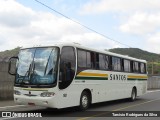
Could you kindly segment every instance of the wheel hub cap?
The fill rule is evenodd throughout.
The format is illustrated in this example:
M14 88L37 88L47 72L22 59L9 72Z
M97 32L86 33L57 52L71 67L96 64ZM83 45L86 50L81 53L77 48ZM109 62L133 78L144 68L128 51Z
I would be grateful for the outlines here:
M83 96L82 99L82 103L83 107L86 107L88 103L88 99L87 96Z

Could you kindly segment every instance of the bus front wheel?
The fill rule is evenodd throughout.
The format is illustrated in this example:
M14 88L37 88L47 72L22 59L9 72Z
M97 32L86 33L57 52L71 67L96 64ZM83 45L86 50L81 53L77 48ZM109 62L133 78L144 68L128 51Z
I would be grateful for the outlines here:
M89 94L85 91L83 91L80 98L80 110L83 111L84 111L89 107L90 103L90 99Z

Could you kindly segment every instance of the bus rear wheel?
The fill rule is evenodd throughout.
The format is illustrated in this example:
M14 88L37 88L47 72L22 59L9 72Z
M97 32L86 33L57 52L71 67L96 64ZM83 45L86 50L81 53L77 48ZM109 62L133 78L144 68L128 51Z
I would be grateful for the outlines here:
M90 104L90 98L89 94L85 91L83 91L80 98L80 109L81 111L85 111L87 108L88 110L88 108Z
M133 88L131 94L131 98L130 99L131 101L135 101L137 96L136 89L137 88Z

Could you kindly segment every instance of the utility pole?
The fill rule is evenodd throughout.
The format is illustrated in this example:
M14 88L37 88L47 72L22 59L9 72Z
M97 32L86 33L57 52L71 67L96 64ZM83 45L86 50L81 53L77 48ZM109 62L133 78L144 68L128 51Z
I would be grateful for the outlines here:
M152 61L152 76L154 73L154 68L153 70L154 65L153 58Z

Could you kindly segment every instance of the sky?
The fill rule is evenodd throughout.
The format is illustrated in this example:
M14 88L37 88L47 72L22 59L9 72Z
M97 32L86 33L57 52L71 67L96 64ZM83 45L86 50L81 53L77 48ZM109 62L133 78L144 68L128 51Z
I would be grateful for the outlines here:
M72 43L74 42L89 47L102 50L104 49L119 48L126 48L130 47L135 48L139 48L147 51L156 53L160 53L160 12L160 0L37 0L43 3L68 17L73 20L72 21L51 10L45 7L34 0L0 0L0 51L9 50L19 46L19 47L51 45L55 43L65 43L69 42ZM90 30L74 22L73 21L76 21L98 32L99 34ZM104 36L100 35L103 34Z

